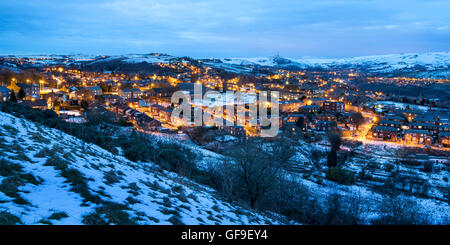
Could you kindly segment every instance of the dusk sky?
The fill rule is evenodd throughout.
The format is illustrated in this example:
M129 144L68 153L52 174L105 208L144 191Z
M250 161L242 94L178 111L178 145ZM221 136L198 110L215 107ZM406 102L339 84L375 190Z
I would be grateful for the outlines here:
M158 52L181 56L204 57L244 57L271 56L279 52L281 56L295 58L306 57L337 57L399 53L441 51L450 51L450 1L421 1L413 0L397 1L389 0L371 1L331 0L327 1L257 0L216 0L200 1L178 0L130 0L126 1L110 0L76 0L68 2L57 0L8 0L0 2L0 54L72 54L76 53L89 54L118 54Z

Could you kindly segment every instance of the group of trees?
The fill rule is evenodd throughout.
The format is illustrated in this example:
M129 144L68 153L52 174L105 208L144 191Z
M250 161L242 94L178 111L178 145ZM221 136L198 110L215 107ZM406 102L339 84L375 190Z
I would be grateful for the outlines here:
M338 152L342 143L342 140L340 134L336 132L333 132L328 135L328 137L331 149L327 157L327 164L329 168L334 167L336 167L338 164L337 152Z
M14 91L11 91L11 94L9 98L9 101L14 103L18 102L18 98L19 100L23 100L26 96L25 91L21 88L18 93L17 98Z
M222 163L212 163L209 176L213 176L210 184L217 189L221 191L225 198L232 200L241 200L247 202L251 208L259 208L264 203L268 196L277 192L276 187L282 179L283 171L289 161L296 153L295 149L288 139L274 141L270 142L260 139L251 138L247 139L244 138L239 142L228 148L224 153L225 156Z
M12 71L8 69L0 69L0 82L1 82L0 86L8 86L10 85L14 78L16 82L24 82L28 80L30 81L37 82L40 80L44 79L43 75L37 71L33 69L28 69L20 71L22 72L17 73Z
M118 153L120 147L124 156L130 160L138 162L154 162L164 169L192 179L200 183L213 187L229 201L245 204L255 209L274 211L305 224L360 224L366 222L365 214L370 211L369 204L358 194L342 196L337 191L331 194L323 201L323 196L317 195L301 183L286 170L297 152L295 145L295 139L282 135L277 139L268 140L251 138L243 139L225 152L222 162L211 163L208 170L199 169L197 165L199 158L198 154L180 144L157 140L150 136L133 131L129 134L124 134L117 138L117 133L114 129L113 120L107 119L113 116L93 110L88 111L88 123L81 125L73 124L62 121L53 111L44 111L30 108L14 103L2 103L1 110L47 126L58 129L90 143L96 144L114 153ZM417 204L409 199L393 197L380 203L380 219L376 221L384 224L427 223L423 215L412 215L417 212ZM342 142L339 136L333 135L330 139L331 150L338 151Z
M328 224L343 225L366 224L371 221L380 224L427 224L428 220L423 211L417 209L418 205L413 199L402 196L385 196L380 202L370 201L359 193L348 193L344 195L337 190L330 190L330 194L324 195L315 193L284 169L286 158L292 156L289 150L285 152L272 151L272 147L268 143L250 139L242 141L231 150L221 163L211 164L208 173L210 185L222 194L224 198L230 202L238 202L246 204L255 209L267 210L279 213L289 218L305 224ZM379 213L378 218L372 221L367 218L369 213ZM274 161L274 157L280 159ZM340 168L329 168L337 170Z

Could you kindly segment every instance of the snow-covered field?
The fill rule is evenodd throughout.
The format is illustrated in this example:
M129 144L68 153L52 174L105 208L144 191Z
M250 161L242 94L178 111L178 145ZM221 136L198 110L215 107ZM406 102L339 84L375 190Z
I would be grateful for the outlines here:
M92 224L104 222L114 224L265 224L282 224L282 218L260 214L242 207L222 201L212 189L200 185L171 173L160 170L157 166L151 163L136 163L110 153L94 145L84 143L77 139L54 129L50 129L5 113L0 113L0 146L1 150L0 181L0 215L4 216L8 213L19 218L12 223L31 224Z

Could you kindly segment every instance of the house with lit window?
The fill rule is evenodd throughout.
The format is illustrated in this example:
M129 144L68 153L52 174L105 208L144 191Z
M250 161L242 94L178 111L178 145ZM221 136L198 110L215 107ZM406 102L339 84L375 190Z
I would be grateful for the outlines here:
M308 105L300 107L300 111L307 113L319 113L321 108L319 107L321 106L315 105Z
M450 132L448 131L446 132L440 132L438 135L438 137L439 143L445 147L450 147Z
M379 125L372 128L370 133L370 137L374 139L390 141L397 141L398 139L398 137L399 129L394 127L388 126L383 126Z
M94 96L99 96L103 94L103 93L102 89L98 86L93 86L95 87L90 87L88 88L92 93Z
M318 121L315 126L315 129L318 131L328 132L331 131L336 131L337 129L337 123L333 121Z
M402 127L402 123L397 121L389 120L382 120L378 122L378 125L382 126L393 127L399 129Z
M235 125L233 126L225 126L224 125L223 130L231 135L236 136L244 136L246 135L246 131L245 131L244 127L243 127L239 125Z
M127 101L127 105L132 108L138 108L140 104L139 101L140 103L140 99L138 98L130 98L125 101Z
M148 116L144 114L143 114L137 118L136 121L138 126L144 130L148 130L153 131L158 130L161 126L161 122Z
M325 101L326 101L325 98L319 97L312 97L305 100L305 101L307 105L316 105L320 107L322 107Z
M410 129L425 130L429 131L430 132L436 132L436 134L439 130L439 126L435 124L431 123L420 123L416 122L418 123L413 123L409 124Z
M345 108L345 104L344 102L336 101L325 101L322 106L324 111L340 112L344 112Z
M8 87L0 86L0 101L4 101L2 102L8 101L11 95L12 92L13 91L7 88Z
M423 114L423 112L422 111L414 110L395 110L396 113L400 113L404 115L408 120L408 121L412 121L414 119L418 116Z
M120 96L127 99L130 98L137 98L141 97L143 93L140 89L134 88L132 89L123 89L119 90L119 96Z
M39 98L40 94L40 89L38 85L36 84L18 83L16 85L16 89L13 90L16 92L16 95L22 88L25 93L26 97L32 97Z
M410 129L405 131L405 142L407 143L418 144L422 144L431 145L433 142L433 137L431 132L425 130L411 129Z
M279 111L283 113L290 112L294 112L299 110L301 106L305 105L304 104L302 100L291 100L287 101L280 101L279 104Z
M317 114L316 120L319 121L337 121L337 117L335 115L328 113L322 113L318 115Z
M382 120L395 121L402 123L406 121L406 118L402 115L404 114L399 114L389 113L385 115L382 119Z

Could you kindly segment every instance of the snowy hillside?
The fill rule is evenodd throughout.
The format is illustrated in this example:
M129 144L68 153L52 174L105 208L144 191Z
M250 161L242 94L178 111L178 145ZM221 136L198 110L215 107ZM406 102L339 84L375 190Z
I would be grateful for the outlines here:
M267 217L225 202L216 197L213 190L173 174L161 170L153 163L134 163L122 157L114 155L94 145L88 144L57 130L48 128L5 113L0 113L0 222L12 224L152 224L280 224L280 220Z
M277 56L273 57L239 58L225 58L217 59L213 58L205 59L199 59L204 65L237 73L244 73L251 72L254 67L295 68L305 69L310 68L341 69L355 69L363 72L384 73L399 73L415 77L434 78L449 78L450 70L450 52L432 52L428 53L391 54L389 55L367 56L333 59L301 58L302 59L286 58ZM165 63L171 63L177 61L189 61L182 57L178 57L165 54L152 53L150 54L132 54L105 56L95 55L84 55L80 54L72 55L36 55L2 56L2 58L26 58L33 63L33 66L62 64L61 65L86 63L89 64L100 64L112 62L120 62L127 63L131 65L144 63L148 64Z
M211 60L207 63L212 65L223 64L227 64L233 66L239 65L244 66L258 66L281 67L291 66L301 68L315 67L330 68L349 68L360 69L372 72L377 72L386 73L401 70L406 70L419 67L427 71L433 71L442 69L446 70L450 68L450 52L435 52L433 53L411 54L399 54L372 56L368 56L334 59L314 59L310 58L296 59L277 57L242 58L224 58L216 60Z
M98 59L93 62L93 63L98 62L118 61L130 63L141 63L143 62L151 64L156 63L170 63L172 59L176 59L176 57L164 54L129 54L125 55L121 55L107 56L106 58L102 59Z

